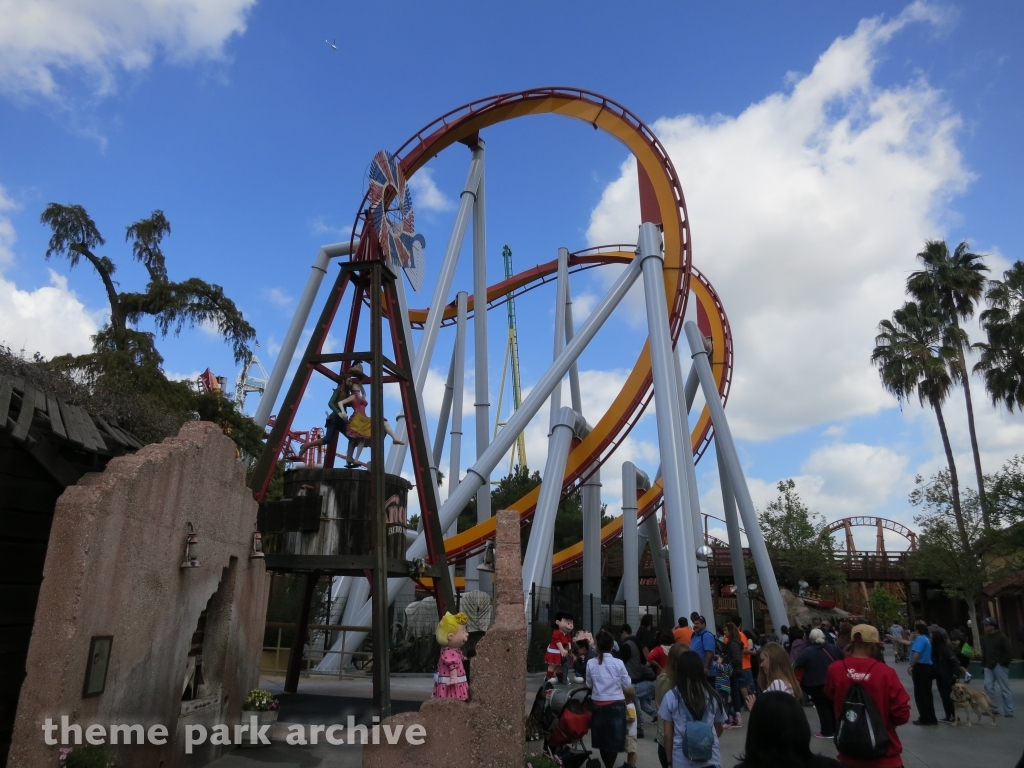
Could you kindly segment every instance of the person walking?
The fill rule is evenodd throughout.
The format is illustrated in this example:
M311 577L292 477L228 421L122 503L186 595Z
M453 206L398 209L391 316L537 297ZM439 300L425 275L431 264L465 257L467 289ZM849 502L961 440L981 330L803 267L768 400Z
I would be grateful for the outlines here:
M950 695L959 673L959 664L954 650L950 643L948 636L941 630L937 628L932 631L931 638L933 670L937 688L944 712L943 722L952 724L955 720L955 709Z
M894 669L872 658L879 643L879 632L871 625L855 625L851 630L850 655L838 663L829 666L824 692L834 703L834 714L838 718L841 714L846 696L853 682L860 683L871 698L886 728L889 739L889 748L884 756L875 760L865 760L854 758L841 752L837 755L839 763L856 768L903 768L902 745L897 734L897 727L908 722L910 715L909 697Z
M596 639L598 655L587 662L585 680L595 706L591 722L591 743L593 748L598 750L605 768L613 768L618 753L626 750L626 691L633 692L629 675L623 662L611 655L615 640L607 630L601 630Z
M833 737L835 726L834 703L823 693L828 670L831 664L844 658L843 652L836 646L828 641L822 630L812 630L810 634L811 643L801 654L793 666L798 670L803 669L802 687L809 696L817 712L820 726L814 737L824 739Z
M988 617L982 621L984 632L981 638L982 662L984 669L984 690L998 709L1001 705L1003 717L1013 717L1014 707L1008 681L1009 666L1012 659L1010 642L1007 636L998 630L998 621L993 617Z
M828 768L836 768L841 764L833 758L810 752L811 731L801 705L794 697L779 691L769 691L761 696L762 704L752 711L748 724L744 753L739 764L735 768Z
M681 643L673 643L669 649L663 670L656 680L655 694L655 706L659 713L666 693L675 686L679 658L685 653L690 652L688 647ZM658 746L658 755L662 768L666 768L670 764L669 755L665 748L664 731L663 727L657 727L655 739Z
M805 638L805 634L803 629L799 627L794 627L790 629L790 635L791 641L788 653L790 659L793 663L800 656L807 644Z
M932 684L934 677L932 654L932 646L928 633L927 625L922 622L917 622L911 635L910 656L908 671L911 675L914 688L914 698L919 717L912 724L922 726L937 725L938 721L935 712L932 691Z
M629 624L622 624L620 628L619 649L619 658L624 662L636 695L635 703L638 710L637 729L637 738L644 738L641 712L648 714L654 722L657 718L657 712L651 704L654 697L656 675L653 669L646 664L646 660L635 637Z
M705 666L699 655L691 651L682 653L677 661L675 686L666 693L659 709L666 751L671 750L671 758L667 764L673 768L702 768L722 765L720 744L719 740L727 718L725 705L718 696L707 676ZM704 757L698 758L695 753L700 746L711 746Z
M749 657L744 654L746 648L742 634L734 622L730 622L725 625L725 656L731 668L731 714L729 726L734 727L742 727L741 710L744 705L745 697L752 687L752 681L749 686L745 685L742 672L742 666L745 658L749 666Z

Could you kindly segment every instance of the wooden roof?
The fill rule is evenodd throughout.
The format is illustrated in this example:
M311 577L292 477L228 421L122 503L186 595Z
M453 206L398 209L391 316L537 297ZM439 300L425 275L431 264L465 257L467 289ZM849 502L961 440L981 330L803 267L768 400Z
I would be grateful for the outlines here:
M28 452L63 486L74 484L84 473L101 469L109 458L131 452L143 447L144 443L130 433L79 406L70 404L37 388L30 382L18 377L0 375L0 434L8 437L13 445Z

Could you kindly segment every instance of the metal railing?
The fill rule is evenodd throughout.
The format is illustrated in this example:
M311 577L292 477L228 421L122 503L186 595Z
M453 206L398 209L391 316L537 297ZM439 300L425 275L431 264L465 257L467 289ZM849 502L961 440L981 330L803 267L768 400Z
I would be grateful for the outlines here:
M364 672L368 665L372 667L373 651L356 651L332 650L328 647L330 643L326 642L323 649L314 648L315 641L310 637L303 649L304 674L309 675L335 675L335 673L319 671L314 668L327 654L338 654L342 656L340 667L336 675L338 679L351 679L350 674L354 668ZM291 646L282 646L282 638L284 629L296 629L296 624L292 622L266 622L266 629L277 629L276 645L262 647L263 652L271 651L275 653L273 669L264 666L261 659L261 673L280 674L287 674L287 662L281 667L281 651L291 653ZM342 636L341 648L344 648L345 637L348 632L370 633L372 627L334 624L308 625L310 636L315 632L329 633L340 632ZM346 658L353 658L353 667L346 667Z

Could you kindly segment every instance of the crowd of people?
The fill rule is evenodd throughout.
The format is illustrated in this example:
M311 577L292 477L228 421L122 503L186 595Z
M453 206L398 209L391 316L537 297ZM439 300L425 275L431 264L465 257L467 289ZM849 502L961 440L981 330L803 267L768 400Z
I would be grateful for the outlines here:
M565 662L578 680L590 688L594 706L590 745L599 751L604 768L614 768L619 755L626 753L624 766L637 767L637 738L645 738L644 722L652 723L662 768L707 768L724 765L719 738L725 729L746 728L744 750L736 767L845 765L860 768L902 768L902 747L896 728L912 721L910 697L894 668L886 662L884 648L888 641L908 663L917 714L914 726L939 725L932 699L932 683L936 684L947 724L955 720L950 693L955 683L971 681L968 666L973 651L965 634L918 622L910 630L896 623L883 634L869 624L832 623L815 618L807 627L781 627L777 634L745 630L739 615L713 632L703 616L679 617L676 628L655 630L652 615L643 616L635 633L630 625L602 629L595 638L588 633L577 633ZM985 619L981 650L986 692L1004 717L1013 717L1013 702L1008 683L1010 644L993 617ZM839 761L812 752L813 738L834 739ZM813 734L803 706L814 706L820 728ZM858 730L858 722L871 724L867 730Z

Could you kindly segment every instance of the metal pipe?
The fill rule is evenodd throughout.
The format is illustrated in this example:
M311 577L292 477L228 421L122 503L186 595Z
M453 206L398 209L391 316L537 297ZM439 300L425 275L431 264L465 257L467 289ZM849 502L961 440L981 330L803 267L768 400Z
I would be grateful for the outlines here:
M569 407L563 407L559 412L549 435L549 445L547 458L522 569L524 595L528 593L533 584L540 586L544 583L543 573L551 569L555 520L560 499L566 462L573 438L580 430L583 418Z
M591 596L599 607L601 603L601 488L600 465L596 462L592 467L593 471L581 487L581 499L583 522L583 562L582 567L583 627L594 633L600 628L600 614L596 617L591 615Z
M689 414L699 385L699 378L695 367L692 363L684 387L685 403L686 413ZM678 344L677 346L677 354L678 352Z
M692 441L688 418L688 409L685 402L685 387L682 377L678 344L673 354L673 359L680 401L679 405L684 438L681 444L683 464L689 492L689 505L692 536L696 546L705 546L705 539L703 533L699 494L692 448ZM714 623L714 602L710 579L710 568L698 566L697 573L700 613Z
M565 345L565 324L568 281L568 262L569 252L567 248L561 247L558 250L554 332L553 349L553 360L557 359ZM561 382L552 391L551 400L549 425L553 430L561 409Z
M473 204L475 200L483 170L482 153L474 149L466 184L461 196L452 232L441 267L420 341L419 349L413 364L413 389L418 393L422 392L438 335L444 309L450 290ZM395 432L407 445L392 445L386 464L386 471L391 474L399 474L404 463L408 440L405 440L407 430L404 420L396 424Z
M734 583L734 594L737 600L738 612L742 619L745 628L752 629L754 625L750 607L740 528L735 499L724 462L716 443L716 450L723 501L723 514L726 521Z
M655 224L646 222L641 225L637 261L642 264L652 363L657 422L663 478L664 505L669 542L670 567L673 580L673 607L675 616L686 616L700 605L695 569L695 549L689 521L689 495L681 446L684 439L677 392L678 388L672 354L672 342L668 322L668 311L664 288L664 267L661 234Z
M581 393L579 376L578 361L573 363L569 371L570 391L572 408L583 415L581 399ZM571 294L567 276L566 292L565 325L565 342L569 343L572 339L574 335L574 327Z
M359 238L355 237L351 242L337 243L322 246L319 250L306 285L280 349L278 355L253 419L261 429L267 426L284 378L293 359L296 347L318 292L330 259L350 254L353 247L358 247Z
M486 181L485 142L478 137L476 145L473 149L474 157L480 157L481 173L473 208L473 256L474 328L475 403L476 451L478 460L490 441L488 330L487 302L486 215ZM477 555L466 560L467 590L471 577L477 588L489 593L493 592L491 574L477 570L480 560ZM491 518L491 485L487 481L477 492L476 501L477 523L485 522Z
M626 580L620 578L616 593L612 602L616 605L625 605L625 588ZM642 559L643 551L646 545L646 537L638 533L637 554L638 562Z
M643 530L647 537L648 545L650 547L656 576L658 584L661 605L667 606L673 605L671 584L667 564L663 552L663 546L656 514L650 514L643 523Z
M480 457L475 465L467 470L467 476L447 499L440 511L442 527L458 515L477 489L489 482L489 474L510 448L518 436L526 427L565 375L572 362L576 360L591 341L626 294L641 272L639 261L635 259L620 275L609 291L559 357L538 381L529 395L514 413ZM425 556L425 543L419 539L407 555L409 559Z
M638 627L639 615L639 543L637 519L637 501L638 479L648 479L632 462L627 461L622 464L622 530L623 570L622 583L624 584L623 595L626 607L625 615L626 623L634 628Z
M456 349L454 344L451 359L436 430L432 452L434 463L439 466L441 459L450 416L454 386Z
M454 373L451 424L451 442L449 460L449 493L457 487L460 481L461 463L461 450L463 418L463 404L466 334L466 325L468 297L467 292L461 291L456 296L457 310L456 337L454 349Z
M743 522L752 556L754 560L773 624L776 628L789 623L785 608L752 501L713 375L702 335L696 324L691 321L683 325L709 409L716 436L716 451L722 455L724 464Z

